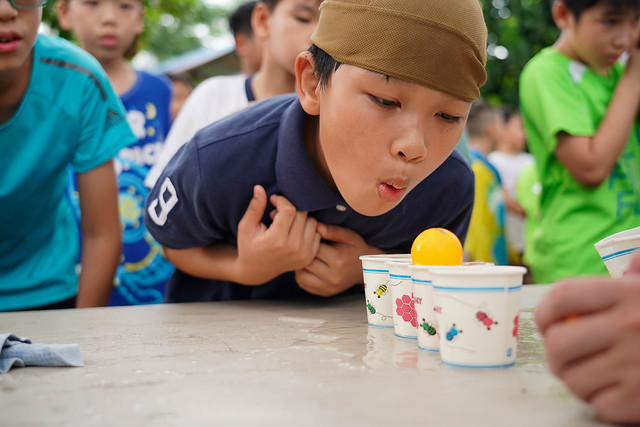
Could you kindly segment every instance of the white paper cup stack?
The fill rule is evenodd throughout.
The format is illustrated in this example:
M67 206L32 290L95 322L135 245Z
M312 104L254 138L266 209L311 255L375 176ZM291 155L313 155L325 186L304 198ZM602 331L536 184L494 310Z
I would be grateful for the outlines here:
M389 272L388 261L410 260L410 254L383 254L381 255L364 255L360 257L362 264L366 307L367 311L367 320L368 324L374 326L392 328L394 327L391 292L389 288Z

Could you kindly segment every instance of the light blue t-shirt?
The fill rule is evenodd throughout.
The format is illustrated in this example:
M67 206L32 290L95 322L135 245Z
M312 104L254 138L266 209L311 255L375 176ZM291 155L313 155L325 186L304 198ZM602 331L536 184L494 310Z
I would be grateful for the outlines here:
M88 54L65 40L39 35L33 50L33 65L29 86L15 115L0 127L0 311L29 308L59 302L77 294L78 280L75 268L78 255L78 230L70 205L64 197L68 176L66 167L70 162L77 173L87 172L110 160L120 149L134 142L135 138L126 122L124 109L100 65Z

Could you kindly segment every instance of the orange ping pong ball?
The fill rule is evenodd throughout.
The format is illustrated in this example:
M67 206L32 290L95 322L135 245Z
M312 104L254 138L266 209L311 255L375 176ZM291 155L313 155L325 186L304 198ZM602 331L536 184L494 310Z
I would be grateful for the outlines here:
M413 264L424 265L461 265L463 256L463 250L461 242L455 234L448 230L443 228L430 228L420 233L413 242L411 250L411 255Z

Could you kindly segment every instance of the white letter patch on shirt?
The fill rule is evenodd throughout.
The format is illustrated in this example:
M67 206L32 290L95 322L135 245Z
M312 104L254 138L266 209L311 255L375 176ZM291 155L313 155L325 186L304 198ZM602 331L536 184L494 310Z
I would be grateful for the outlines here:
M169 213L177 203L178 199L175 188L169 178L167 176L163 182L160 189L159 196L151 202L148 209L148 213L150 217L157 225L162 226L166 223ZM160 211L158 214L157 210L158 204L160 207ZM168 193L168 197L165 199L165 193Z

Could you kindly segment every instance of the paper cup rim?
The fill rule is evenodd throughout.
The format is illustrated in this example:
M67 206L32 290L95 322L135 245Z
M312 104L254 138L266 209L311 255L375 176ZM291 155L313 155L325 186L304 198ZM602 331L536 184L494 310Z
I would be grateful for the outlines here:
M599 247L609 244L616 241L624 241L636 239L640 239L640 227L636 227L630 229L624 230L610 235L602 239L594 244L594 246Z
M443 275L452 276L463 276L494 275L498 276L520 274L524 275L527 271L526 267L518 266L503 266L496 265L492 266L441 266L437 268L432 268L430 271L433 276L439 276Z
M393 261L403 259L410 259L410 254L401 254L380 254L366 255L362 255L358 258L362 261L388 261L386 260Z
M609 247L613 246L617 244L624 243L632 241L638 241L640 244L640 235L634 235L632 236L628 236L618 237L611 239L607 240L603 240L593 245L598 249L605 249Z

